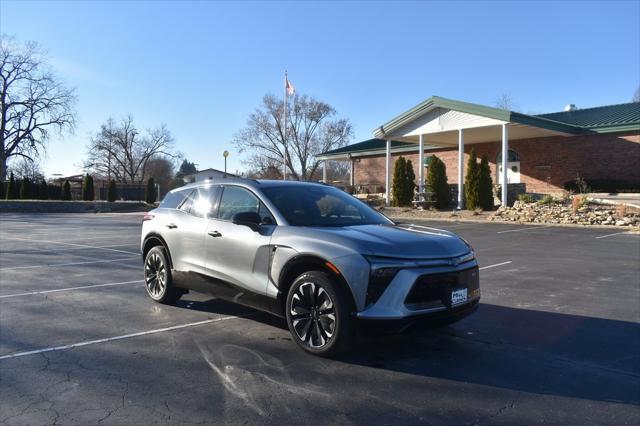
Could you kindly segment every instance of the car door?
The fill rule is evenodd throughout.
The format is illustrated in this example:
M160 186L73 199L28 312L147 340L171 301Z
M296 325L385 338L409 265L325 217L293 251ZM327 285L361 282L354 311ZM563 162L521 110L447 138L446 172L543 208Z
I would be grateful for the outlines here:
M265 295L267 286L271 235L276 226L273 216L255 194L243 187L225 184L222 188L222 194L215 213L208 221L205 243L207 262L207 273L211 276L239 288L255 294ZM255 212L261 215L263 223L257 232L246 226L232 223L233 215L241 212Z
M206 267L204 245L204 239L207 222L206 215L209 202L209 192L204 188L194 188L185 199L167 218L165 222L165 229L163 235L169 249L174 269L178 271L189 272L206 273Z

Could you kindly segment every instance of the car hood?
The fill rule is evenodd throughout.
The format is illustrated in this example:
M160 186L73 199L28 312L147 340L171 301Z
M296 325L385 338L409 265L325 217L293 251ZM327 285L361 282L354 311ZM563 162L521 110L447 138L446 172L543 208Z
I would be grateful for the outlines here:
M369 254L384 257L411 259L430 259L460 256L469 252L470 248L463 240L453 233L438 229L417 225L406 225L364 225L329 228L322 228L322 232L357 243Z

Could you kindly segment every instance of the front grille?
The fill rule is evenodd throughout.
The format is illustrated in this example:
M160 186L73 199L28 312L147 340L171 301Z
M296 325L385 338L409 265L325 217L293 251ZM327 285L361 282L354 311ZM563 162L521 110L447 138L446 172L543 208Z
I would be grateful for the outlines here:
M419 276L405 300L405 305L411 308L415 308L451 307L451 291L458 289L467 288L468 292L468 298L472 299L479 295L479 279L478 266L461 271L441 274L430 274Z

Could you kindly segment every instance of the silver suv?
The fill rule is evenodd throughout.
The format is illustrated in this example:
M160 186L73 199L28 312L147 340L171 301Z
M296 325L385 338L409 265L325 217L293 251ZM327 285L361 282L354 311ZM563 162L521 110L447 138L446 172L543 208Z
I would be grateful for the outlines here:
M260 181L244 179L225 179L192 184L170 191L157 208L146 214L143 221L141 242L146 289L152 299L161 303L174 303L189 290L208 293L220 298L269 312L285 318L294 340L303 349L317 355L332 356L347 349L353 343L356 331L400 332L417 325L434 325L454 322L475 311L480 297L478 268L473 249L462 239L449 232L422 226L397 224L352 196L336 188L321 184L284 181Z

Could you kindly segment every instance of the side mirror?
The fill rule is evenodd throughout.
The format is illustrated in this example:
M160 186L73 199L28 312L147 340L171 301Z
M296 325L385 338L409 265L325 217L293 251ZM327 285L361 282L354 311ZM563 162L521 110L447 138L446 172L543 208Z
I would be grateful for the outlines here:
M232 223L239 225L247 226L256 232L259 230L260 226L261 219L258 213L254 212L241 212L234 215L232 219Z

